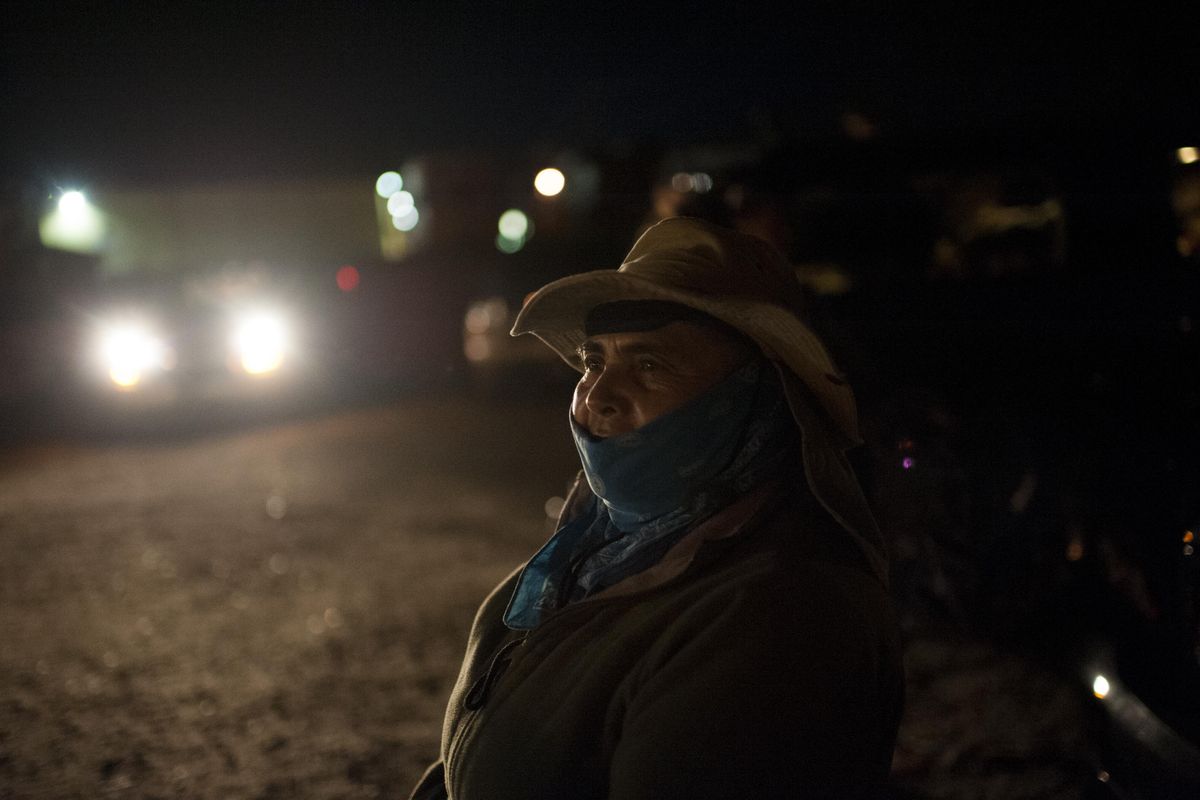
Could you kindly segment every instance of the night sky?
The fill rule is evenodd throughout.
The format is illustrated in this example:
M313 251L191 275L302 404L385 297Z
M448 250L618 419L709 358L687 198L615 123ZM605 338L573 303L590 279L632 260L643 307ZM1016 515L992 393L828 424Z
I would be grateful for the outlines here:
M987 13L928 5L907 12L845 11L827 15L806 10L811 4L728 4L720 10L661 12L662 6L579 5L566 14L561 3L235 3L181 4L37 3L7 6L3 28L3 165L9 180L189 181L218 177L359 174L432 149L544 152L650 139L674 144L747 138L768 127L794 137L831 135L844 111L866 113L887 134L943 139L982 133L1027 140L1045 136L1099 136L1171 147L1192 135L1200 83L1192 14L1083 13L1009 4Z

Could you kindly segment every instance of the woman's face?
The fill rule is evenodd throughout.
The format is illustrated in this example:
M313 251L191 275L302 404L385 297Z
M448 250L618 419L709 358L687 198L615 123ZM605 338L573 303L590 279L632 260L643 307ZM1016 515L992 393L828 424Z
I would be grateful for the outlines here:
M678 408L715 385L752 355L745 344L717 330L687 322L675 322L651 331L594 335L582 344L579 351L585 370L574 391L572 413L576 422L594 436L604 438L626 433Z

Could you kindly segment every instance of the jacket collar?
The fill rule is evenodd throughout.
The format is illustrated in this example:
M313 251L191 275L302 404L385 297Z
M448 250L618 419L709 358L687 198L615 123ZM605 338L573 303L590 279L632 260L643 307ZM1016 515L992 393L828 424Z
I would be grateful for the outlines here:
M734 537L740 534L777 498L780 481L767 481L696 526L671 547L656 564L596 593L582 602L626 596L656 588L682 574L691 564L704 543ZM580 472L567 498L557 524L559 528L585 509L593 496L585 477Z

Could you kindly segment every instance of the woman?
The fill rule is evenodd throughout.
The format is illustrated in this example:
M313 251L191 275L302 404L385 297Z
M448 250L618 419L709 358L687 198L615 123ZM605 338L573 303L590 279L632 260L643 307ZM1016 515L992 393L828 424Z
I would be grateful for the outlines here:
M583 466L552 539L485 600L477 615L444 725L442 756L414 791L413 798L682 798L867 797L885 783L903 698L900 649L886 589L886 562L879 534L843 452L858 438L854 398L819 341L794 313L800 288L784 258L760 240L693 219L672 218L649 228L618 270L586 273L554 282L534 293L518 317L513 334L532 332L583 373L572 399L570 424Z

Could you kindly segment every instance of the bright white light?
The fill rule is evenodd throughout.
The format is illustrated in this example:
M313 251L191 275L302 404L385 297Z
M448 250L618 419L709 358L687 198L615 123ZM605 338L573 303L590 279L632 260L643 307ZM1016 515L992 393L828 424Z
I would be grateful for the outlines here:
M392 216L392 224L398 231L407 232L413 230L419 222L419 211L414 207L409 207L404 213Z
M282 365L287 345L287 330L285 322L279 314L270 311L260 310L246 314L238 320L234 330L233 345L242 367L248 374L263 374L276 370Z
M1184 164L1191 164L1200 161L1200 149L1193 147L1183 147L1178 149L1177 153L1177 157L1180 162Z
M100 352L110 378L119 388L131 388L137 385L145 373L163 368L166 362L167 346L143 324L127 322L114 324L105 328L101 333Z
M60 198L58 202L58 208L60 212L70 215L72 214L76 215L85 212L89 205L85 195L81 192L76 190L72 190L64 193Z
M71 251L88 253L96 251L102 242L105 231L105 222L101 213L89 202L84 194L77 190L69 190L60 197L55 210L41 219L39 226L39 231L42 242L47 246Z
M141 374L139 371L123 367L112 367L109 371L109 377L116 387L122 390L127 390L135 388L141 380Z
M534 186L537 192L542 195L548 197L555 196L562 192L565 186L565 176L559 169L551 167L540 170L536 175L534 179Z
M394 216L402 216L414 207L414 199L412 194L407 191L397 191L388 198L387 205L388 212Z
M513 241L521 241L527 234L529 227L528 217L521 211L516 209L509 209L500 216L497 227L501 237Z
M693 190L694 186L693 176L687 173L680 172L675 174L672 178L671 185L674 190L680 192L689 192Z
M699 193L705 193L709 191L713 188L713 180L711 176L706 173L701 172L699 173L694 173L690 176L694 190Z
M1093 684L1093 690L1094 696L1100 699L1104 699L1108 694L1111 688L1108 680L1102 675L1098 674L1095 678Z
M376 192L382 199L387 199L403 188L403 180L400 174L394 171L388 171L381 174L378 178L376 184Z

